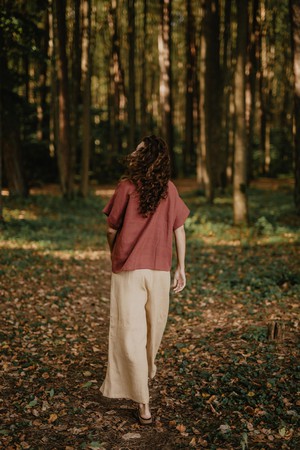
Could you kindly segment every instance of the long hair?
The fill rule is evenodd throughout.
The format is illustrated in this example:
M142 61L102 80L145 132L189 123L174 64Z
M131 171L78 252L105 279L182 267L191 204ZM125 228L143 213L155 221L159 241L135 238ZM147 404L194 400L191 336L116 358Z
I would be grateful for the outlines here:
M154 135L144 137L142 141L134 152L125 157L124 161L126 169L124 178L129 180L134 184L139 195L139 213L145 217L149 216L154 213L161 200L167 197L168 187L168 182L170 179L170 156L166 142L161 138Z

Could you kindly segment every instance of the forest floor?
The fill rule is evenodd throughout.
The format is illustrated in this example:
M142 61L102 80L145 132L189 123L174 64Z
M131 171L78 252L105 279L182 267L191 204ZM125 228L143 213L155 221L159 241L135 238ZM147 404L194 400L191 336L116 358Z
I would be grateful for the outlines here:
M300 218L294 214L291 182L260 180L252 184L249 194L250 226L246 228L233 228L231 197L229 193L217 196L215 206L207 206L193 183L185 180L178 183L179 190L192 211L187 223L187 287L180 295L171 295L169 320L157 359L158 372L151 384L151 404L155 423L149 427L140 427L134 416L135 406L131 401L105 399L99 391L105 373L109 316L110 261L105 240L105 219L100 211L113 191L111 186L95 186L94 193L87 201L78 199L67 203L59 197L57 186L37 190L25 201L4 197L4 217L7 224L1 229L0 258L1 295L0 342L0 447L7 450L24 449L59 450L92 449L123 450L190 449L300 449L300 361L299 319L300 315L300 261L299 232Z

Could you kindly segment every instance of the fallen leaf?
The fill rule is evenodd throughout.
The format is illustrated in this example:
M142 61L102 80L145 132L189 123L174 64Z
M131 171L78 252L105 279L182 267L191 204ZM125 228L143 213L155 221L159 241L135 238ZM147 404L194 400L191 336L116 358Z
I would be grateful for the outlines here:
M137 439L141 438L141 434L137 433L135 433L129 432L131 433L127 433L121 437L123 438L121 439L128 440L133 439Z
M56 421L58 417L57 414L53 413L54 414L51 414L48 420L49 423L52 423Z
M186 426L185 426L182 424L178 424L176 427L176 428L180 433L184 433L186 430Z

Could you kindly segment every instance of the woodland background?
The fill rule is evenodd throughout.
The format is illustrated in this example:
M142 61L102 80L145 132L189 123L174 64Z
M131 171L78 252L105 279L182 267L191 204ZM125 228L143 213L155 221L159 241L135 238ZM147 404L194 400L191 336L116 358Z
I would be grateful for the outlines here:
M31 186L59 181L63 196L70 198L77 193L87 196L90 182L101 183L117 179L121 173L121 156L134 149L144 135L154 133L162 135L168 142L172 156L173 176L195 176L208 201L213 202L216 190L232 185L235 224L248 221L247 188L250 180L259 176L295 176L295 204L299 212L299 177L300 15L298 2L273 0L234 1L230 0L195 1L163 0L150 2L139 0L9 1L2 0L0 21L1 55L1 147L4 182L11 194L27 195Z
M0 0L0 236L0 447L7 450L148 449L208 449L213 450L300 449L299 349L300 279L299 227L300 223L300 9L299 0ZM105 241L106 223L102 211L122 173L122 159L146 135L157 133L168 141L172 158L172 178L191 213L185 224L187 239L187 288L177 296L171 295L169 320L157 359L158 371L150 389L154 427L140 428L134 416L135 406L128 401L104 399L99 390L106 370L109 315L110 255Z

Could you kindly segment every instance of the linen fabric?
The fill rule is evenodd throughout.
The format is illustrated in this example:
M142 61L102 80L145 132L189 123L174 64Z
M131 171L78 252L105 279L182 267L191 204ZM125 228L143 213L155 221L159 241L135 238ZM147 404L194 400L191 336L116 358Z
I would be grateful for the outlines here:
M155 358L163 335L167 320L169 305L170 271L159 271L147 269L141 269L132 271L123 271L117 274L112 273L111 284L111 294L109 340L108 365L105 379L100 389L104 396L112 398L127 398L139 403L149 403L148 377L153 378L156 372Z
M103 210L107 217L107 223L113 229L118 230L112 253L112 272L117 273L124 271L129 271L139 269L150 269L155 270L170 271L172 258L172 245L173 231L183 225L190 212L188 208L180 197L174 184L169 180L167 198L161 200L153 215L144 218L138 211L139 205L139 196L134 184L128 180L123 180L118 184L112 197Z

